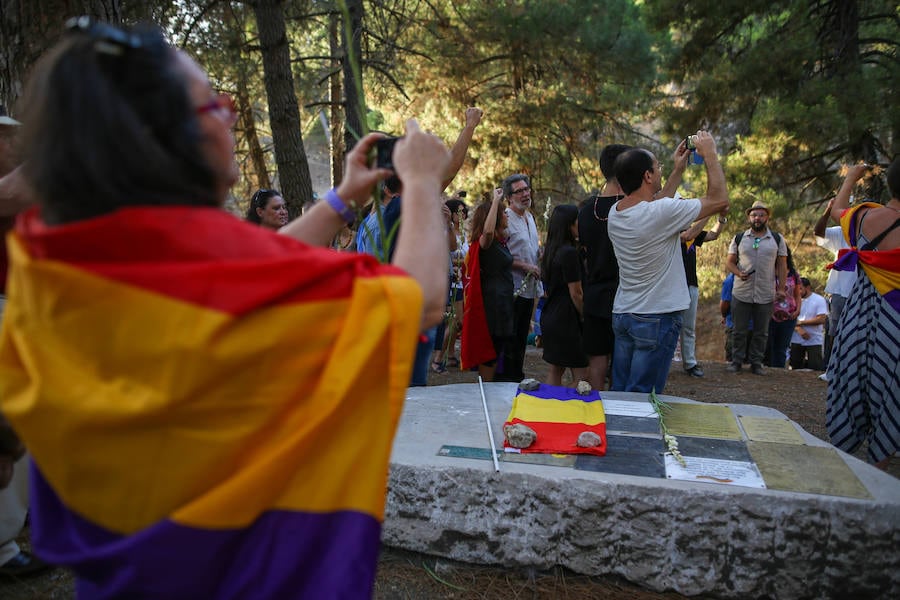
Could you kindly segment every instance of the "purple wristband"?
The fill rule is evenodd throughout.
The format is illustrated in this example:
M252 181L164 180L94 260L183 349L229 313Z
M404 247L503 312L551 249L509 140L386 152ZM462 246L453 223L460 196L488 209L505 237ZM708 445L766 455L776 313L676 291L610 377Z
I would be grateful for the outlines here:
M348 224L353 222L356 217L355 211L337 195L335 188L331 188L325 195L324 199L335 212Z

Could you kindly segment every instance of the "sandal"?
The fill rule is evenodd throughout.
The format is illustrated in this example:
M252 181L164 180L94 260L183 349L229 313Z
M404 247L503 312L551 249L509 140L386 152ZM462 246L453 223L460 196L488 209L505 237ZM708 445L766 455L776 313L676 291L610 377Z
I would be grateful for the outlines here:
M439 362L433 361L431 365L431 370L435 373L442 374L447 372L447 370L443 364Z
M460 366L459 358L452 356L447 359L447 363L446 366L448 367L455 368L459 368Z

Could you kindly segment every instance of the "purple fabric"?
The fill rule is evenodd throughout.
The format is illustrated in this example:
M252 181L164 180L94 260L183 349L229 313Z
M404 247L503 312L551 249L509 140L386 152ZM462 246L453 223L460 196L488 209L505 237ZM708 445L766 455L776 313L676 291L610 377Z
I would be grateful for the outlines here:
M517 393L524 393L539 398L551 400L560 400L564 401L571 400L586 402L601 401L599 391L593 390L586 396L580 396L574 387L554 386L546 384L542 384L537 390L531 391L522 390L521 388L517 389Z
M149 599L218 599L371 598L380 543L380 523L372 516L350 511L317 514L278 510L267 511L246 528L217 530L192 528L166 520L131 535L119 535L91 523L67 509L32 463L31 485L32 542L37 555L50 562L70 567L77 575L77 596L82 599L108 598Z
M843 249L839 251L839 257L833 264L833 268L839 271L853 271L857 269L859 258L859 252L855 249Z
M900 314L900 289L895 289L883 295L885 299L892 308Z

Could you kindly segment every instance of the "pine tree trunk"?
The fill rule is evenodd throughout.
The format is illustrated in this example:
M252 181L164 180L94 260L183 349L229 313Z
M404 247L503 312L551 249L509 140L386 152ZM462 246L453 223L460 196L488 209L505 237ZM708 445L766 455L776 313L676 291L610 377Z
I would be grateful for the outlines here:
M329 28L330 53L334 58L332 65L335 71L330 78L329 85L329 100L330 154L332 185L337 186L342 179L344 158L345 153L342 135L342 121L343 114L341 110L342 92L342 76L340 68L341 39L339 29L341 24L339 16L335 13L330 17Z
M356 142L362 135L364 130L362 125L366 108L361 98L362 70L361 44L362 22L364 11L362 0L347 0L346 4L349 14L349 23L345 23L342 32L344 50L343 63L345 102L345 125L344 144L346 151L352 149ZM360 70L360 78L358 82L349 57L352 51L354 59ZM348 28L352 39L347 39Z
M304 204L312 200L312 187L310 173L301 133L298 103L294 89L290 58L290 52L281 0L259 0L254 5L263 62L264 79L267 96L280 189L292 218L298 217Z
M16 103L21 96L30 70L42 53L56 42L63 31L66 20L73 16L90 15L111 23L122 23L123 12L120 0L1 0L0 5L0 74L0 103L6 106L10 114L15 116L17 112Z

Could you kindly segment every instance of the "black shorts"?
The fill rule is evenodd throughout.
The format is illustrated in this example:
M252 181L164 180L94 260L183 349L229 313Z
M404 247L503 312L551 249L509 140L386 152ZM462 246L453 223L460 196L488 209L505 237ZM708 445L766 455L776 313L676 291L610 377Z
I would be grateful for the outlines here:
M614 337L611 318L599 317L585 314L583 324L582 343L584 352L589 356L600 356L613 354Z

